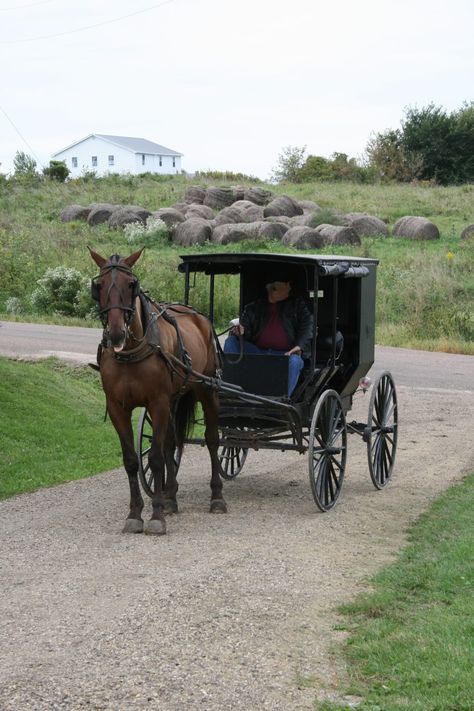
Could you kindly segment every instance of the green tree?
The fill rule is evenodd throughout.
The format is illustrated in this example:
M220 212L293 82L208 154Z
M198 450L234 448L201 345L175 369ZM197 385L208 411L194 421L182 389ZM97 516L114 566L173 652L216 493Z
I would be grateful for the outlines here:
M59 161L51 160L48 167L43 168L43 175L52 179L56 180L60 182L65 182L70 173L69 169L64 161Z
M29 156L23 151L17 151L13 160L14 172L15 177L32 177L37 175L36 168L37 164L33 157Z
M420 177L423 164L423 158L421 152L408 152L403 143L403 132L399 129L395 130L388 130L383 133L373 135L369 140L366 149L368 164L378 178L384 182L409 182Z
M273 169L271 179L277 182L287 181L296 183L301 182L301 177L300 172L305 160L306 147L286 146L278 156L276 167Z

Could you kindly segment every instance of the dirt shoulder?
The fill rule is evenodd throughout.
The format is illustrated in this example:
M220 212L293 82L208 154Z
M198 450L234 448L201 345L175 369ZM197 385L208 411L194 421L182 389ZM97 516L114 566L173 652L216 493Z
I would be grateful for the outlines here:
M395 478L387 489L378 493L370 483L362 440L349 437L349 454L343 493L334 512L319 514L310 495L306 456L268 452L250 453L244 470L235 482L224 484L230 514L212 517L207 512L209 494L207 452L189 446L180 471L180 514L169 519L167 537L124 536L120 533L127 507L128 487L123 469L0 503L2 531L1 556L0 708L4 711L17 710L85 709L178 711L184 709L312 709L315 697L331 696L345 675L344 660L334 650L343 633L336 631L337 606L367 587L367 577L390 561L405 541L406 528L428 505L432 499L474 467L474 401L471 393L399 387L401 421ZM369 398L360 396L350 417L365 419Z

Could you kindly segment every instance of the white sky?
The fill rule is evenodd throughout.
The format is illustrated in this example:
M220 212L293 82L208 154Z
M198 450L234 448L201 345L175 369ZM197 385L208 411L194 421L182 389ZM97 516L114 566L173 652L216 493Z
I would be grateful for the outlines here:
M309 154L328 156L337 151L360 157L372 132L398 127L407 106L423 107L432 102L450 111L474 99L474 0L327 0L117 0L0 0L0 172L9 173L16 150L23 150L47 165L51 154L92 133L143 137L183 153L182 167L189 172L208 169L240 171L267 179L283 146L306 146Z

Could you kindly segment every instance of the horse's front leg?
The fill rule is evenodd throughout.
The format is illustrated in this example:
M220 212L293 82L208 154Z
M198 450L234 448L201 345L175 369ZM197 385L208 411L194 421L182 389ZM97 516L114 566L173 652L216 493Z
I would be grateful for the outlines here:
M128 476L130 491L130 510L123 529L123 533L141 533L144 527L142 516L141 516L144 504L138 481L138 458L134 447L133 436L133 430L131 420L131 411L126 410L120 405L108 402L107 409L111 420L116 430L120 440L122 450L123 464Z
M220 474L220 463L218 457L219 432L218 431L218 399L216 393L208 389L203 388L199 394L199 398L202 404L205 423L205 438L211 461L211 494L210 513L227 513L227 506L222 492L223 484Z
M153 426L153 433L152 442L148 457L149 464L153 474L154 486L154 491L152 499L152 514L151 519L145 525L145 533L151 535L164 535L166 532L166 524L164 514L164 505L163 486L165 478L165 442L169 424L170 404L168 398L162 398L156 405L147 407L152 420Z

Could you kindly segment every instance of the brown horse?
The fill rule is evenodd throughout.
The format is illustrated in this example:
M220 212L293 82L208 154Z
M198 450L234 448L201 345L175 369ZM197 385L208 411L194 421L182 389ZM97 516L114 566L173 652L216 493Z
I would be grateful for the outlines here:
M130 509L123 531L160 535L166 532L165 513L177 512L176 494L178 489L174 456L176 446L181 447L197 400L202 403L205 422L205 438L211 460L211 512L226 512L218 456L218 400L215 391L205 385L196 373L215 378L218 360L212 326L204 316L183 305L158 304L145 297L132 270L143 250L138 251L125 258L113 254L108 260L89 248L91 256L101 271L92 283L92 296L97 299L104 330L98 358L103 388L106 396L107 410L120 439L125 469L128 475L130 488ZM152 422L153 434L148 460L154 480L151 518L144 527L142 516L143 502L138 483L138 458L134 446L131 419L133 408L146 407Z

